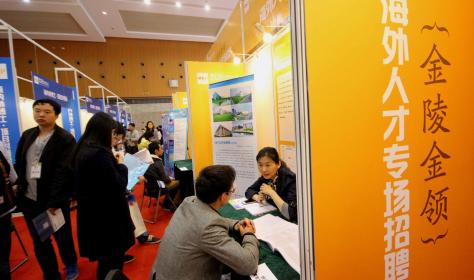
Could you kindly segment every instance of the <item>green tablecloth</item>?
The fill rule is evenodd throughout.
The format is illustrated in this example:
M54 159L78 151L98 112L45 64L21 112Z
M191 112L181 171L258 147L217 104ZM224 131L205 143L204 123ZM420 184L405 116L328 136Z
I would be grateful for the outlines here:
M259 263L266 263L269 268L276 277L280 280L295 280L300 279L300 275L291 267L287 263L278 252L272 252L271 250L265 242L260 242L260 254ZM229 204L227 204L219 210L222 216L233 219L239 220L245 218L253 219L256 218L243 209L241 210L236 210ZM280 212L272 213L273 214L278 215Z
M176 167L181 169L181 168L185 167L189 170L191 170L193 169L192 164L192 160L190 159L186 160L184 160L174 161L174 163Z

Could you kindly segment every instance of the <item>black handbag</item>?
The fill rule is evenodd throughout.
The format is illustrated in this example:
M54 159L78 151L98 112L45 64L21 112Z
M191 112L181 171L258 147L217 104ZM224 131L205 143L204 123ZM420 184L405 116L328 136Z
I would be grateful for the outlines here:
M0 158L0 170L2 174L2 178L3 184L1 182L0 191L0 218L1 218L14 211L16 207L14 200L14 195L12 187L12 183L10 182L9 175L5 166L3 162L5 159L2 154Z

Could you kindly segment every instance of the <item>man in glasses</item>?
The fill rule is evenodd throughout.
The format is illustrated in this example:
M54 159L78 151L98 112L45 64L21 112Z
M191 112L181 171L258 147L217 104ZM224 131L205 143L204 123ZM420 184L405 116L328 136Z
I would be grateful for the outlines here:
M220 279L225 265L240 275L251 275L257 271L259 256L258 240L255 236L255 227L252 221L246 219L239 221L223 218L217 210L227 203L235 190L233 186L235 178L235 171L232 167L224 165L215 165L204 168L200 173L196 181L196 196L187 197L178 208L174 214L165 232L154 267L156 272L155 279L159 280L172 279L203 279L216 280ZM235 233L242 237L242 243L237 242L231 235Z

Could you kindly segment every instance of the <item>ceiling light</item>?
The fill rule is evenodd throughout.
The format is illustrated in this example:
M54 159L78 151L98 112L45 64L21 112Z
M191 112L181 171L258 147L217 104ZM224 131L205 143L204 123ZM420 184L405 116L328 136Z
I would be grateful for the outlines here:
M181 8L182 6L181 2L180 1L176 1L175 5L177 6L175 7Z
M106 11L102 11L103 16L104 15L107 15L107 12Z
M25 3L30 3L30 0L21 0Z
M206 2L204 6L204 8L206 11L210 11L211 7L209 4L209 3Z
M144 3L148 5L151 4L151 0L144 0Z
M263 35L263 39L264 43L269 43L271 42L273 38L272 34L271 34L268 32L264 32Z
M240 64L241 62L241 61L240 57L236 56L234 56L233 59L233 63L236 64Z

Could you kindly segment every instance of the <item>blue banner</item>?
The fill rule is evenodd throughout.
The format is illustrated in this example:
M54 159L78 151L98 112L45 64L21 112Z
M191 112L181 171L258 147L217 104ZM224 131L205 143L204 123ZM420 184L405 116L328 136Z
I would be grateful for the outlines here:
M75 88L64 86L37 74L32 72L34 96L36 100L41 99L51 99L59 103L62 108L62 114L63 128L74 136L78 140L81 134L78 97Z
M120 113L120 123L126 127L127 126L126 111L122 109L119 109Z
M115 121L119 121L119 113L118 111L119 109L117 105L108 105L106 111L106 113L110 115Z
M127 112L127 122L129 125L132 121L132 117L130 112Z
M7 57L0 57L0 133L1 139L7 152L6 156L14 161L14 155L20 136L20 128L18 116L18 106L17 108L18 101L15 94L14 87L14 81L15 77L13 77L11 63L11 58Z
M98 112L104 112L104 104L102 99L98 99L89 97L86 97L86 107L88 112L94 114Z
M163 146L164 153L163 158L166 172L169 176L174 177L174 161L187 159L187 123L188 109L179 109L175 110L171 110L168 114L162 114Z

